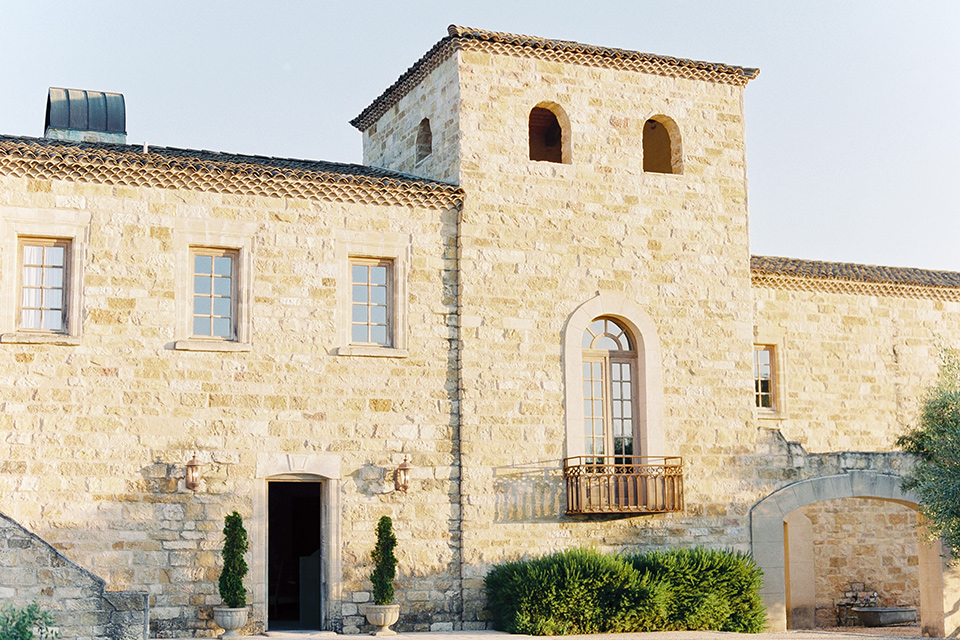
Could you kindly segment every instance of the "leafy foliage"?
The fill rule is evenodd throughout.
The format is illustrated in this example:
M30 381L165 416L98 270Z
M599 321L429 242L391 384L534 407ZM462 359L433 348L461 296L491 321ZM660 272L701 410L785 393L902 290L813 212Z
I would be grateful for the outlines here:
M927 519L931 533L941 537L956 558L960 558L960 354L953 350L942 349L939 379L926 396L920 413L919 424L898 438L897 445L918 456L918 462L905 476L903 489L915 490L919 497L919 510Z
M541 558L503 563L493 568L485 578L489 609L494 615L495 626L501 630L532 635L550 635L695 629L752 632L761 631L767 619L759 594L761 572L747 555L730 552L693 549L624 556L606 555L590 550L576 549L556 553Z
M631 555L626 558L636 569L668 584L672 595L667 616L667 628L681 630L713 630L744 633L760 633L766 622L766 615L760 595L762 572L749 555L740 552L696 547Z
M241 517L238 512L234 511L226 516L223 532L225 540L222 553L223 559L223 566L219 579L219 593L225 606L231 608L241 608L246 606L246 591L243 584L243 579L249 570L244 555L248 548L248 537Z
M394 554L397 541L392 529L392 519L388 516L382 516L378 522L377 531L377 543L371 555L374 562L374 569L370 576L373 586L373 598L376 605L384 605L389 604L393 601L394 591L393 581L396 575L397 560Z
M38 602L35 601L25 607L17 607L6 603L0 610L0 640L33 640L37 638L42 640L60 638L60 633L50 627L54 624L53 615L48 611L41 609Z

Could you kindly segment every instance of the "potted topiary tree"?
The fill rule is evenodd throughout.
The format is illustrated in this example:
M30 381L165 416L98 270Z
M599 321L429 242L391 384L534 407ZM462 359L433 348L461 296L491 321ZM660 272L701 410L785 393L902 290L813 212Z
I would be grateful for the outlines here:
M372 635L396 635L395 631L388 629L399 620L399 605L392 604L394 593L393 581L396 575L397 560L394 554L394 550L397 542L392 530L392 519L387 516L382 516L378 522L377 531L377 542L374 550L371 555L374 562L374 569L370 576L373 587L373 596L374 604L366 606L365 614L368 622L379 628Z
M246 592L242 581L249 570L243 556L248 548L248 539L241 515L234 511L225 517L224 527L223 566L219 579L219 592L223 603L222 607L214 607L214 622L225 630L221 637L241 637L237 630L246 624L248 613L246 605Z

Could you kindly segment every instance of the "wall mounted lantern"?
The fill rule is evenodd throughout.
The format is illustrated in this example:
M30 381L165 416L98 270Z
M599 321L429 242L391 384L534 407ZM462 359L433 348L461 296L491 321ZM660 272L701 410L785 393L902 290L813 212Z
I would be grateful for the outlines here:
M186 488L192 491L196 491L198 488L200 483L199 470L201 464L197 459L195 453L191 460L186 463L185 484Z
M412 468L409 462L409 456L405 455L402 463L400 464L395 473L395 488L397 491L406 492L409 487L410 472Z

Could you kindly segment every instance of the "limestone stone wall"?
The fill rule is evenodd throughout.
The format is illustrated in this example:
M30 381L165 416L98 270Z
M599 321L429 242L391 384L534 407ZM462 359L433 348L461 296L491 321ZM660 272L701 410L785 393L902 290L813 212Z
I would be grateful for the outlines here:
M779 352L786 402L778 418L761 420L767 426L781 430L788 440L800 442L808 452L892 450L896 437L915 421L922 397L937 376L939 345L957 347L960 334L960 303L895 296L779 290L755 286L753 294L756 301L756 342L774 345Z
M52 547L4 515L0 513L0 567L4 575L0 583L0 600L6 605L25 606L34 601L38 602L43 610L54 614L54 626L63 638L83 638L93 640L134 640L147 638L147 593L106 591L104 581L73 563Z
M886 501L858 498L830 500L809 505L801 510L813 525L814 560L816 581L817 626L834 626L836 622L836 601L846 598L852 583L862 583L868 593L878 592L880 606L920 606L919 559L917 540L916 512L911 508Z
M640 545L724 545L746 549L749 499L745 493L756 435L752 420L750 369L752 311L749 290L747 222L741 88L711 83L463 50L459 54L461 151L459 183L467 194L460 234L461 372L466 626L482 625L482 578L490 563L579 545L618 549ZM662 384L662 422L663 450L642 452L648 455L678 455L684 458L686 509L682 514L627 518L566 517L560 469L568 448L563 346L567 321L576 309L600 292L609 300L626 300L650 321L652 335L636 339L660 342ZM678 123L683 164L680 176L642 172L642 129L647 118L664 115ZM569 126L569 164L529 161L528 120L532 107L549 104ZM582 438L582 425L571 425L571 440ZM626 315L621 308L608 308L606 314Z
M458 70L456 56L451 56L427 73L420 82L407 93L374 124L363 132L363 160L365 165L388 169L427 178L456 183L460 149L459 94ZM420 162L416 162L416 140L419 123L425 118L429 119L432 135L432 153Z
M223 516L236 508L251 525L251 633L263 630L266 612L267 484L270 479L322 481L328 628L351 633L366 630L361 611L370 598L369 557L379 516L392 515L398 539L401 632L485 628L483 576L498 561L585 545L605 550L699 545L750 550L750 507L797 480L867 470L894 476L910 461L889 449L936 372L936 337L960 335L960 304L910 298L752 288L750 282L742 86L466 49L453 52L363 133L366 163L461 185L466 200L441 207L333 203L335 188L269 191L300 195L286 198L226 193L228 180L195 180L195 190L97 184L76 167L73 180L0 176L0 510L26 525L66 557L105 579L106 588L147 591L153 637L212 636ZM563 459L583 449L579 314L615 316L631 329L641 357L642 455L683 457L685 501L680 513L629 517L566 516ZM71 335L43 339L17 333L17 238L23 235L71 238ZM238 342L215 346L190 338L190 247L235 249L240 266ZM389 350L350 345L350 257L387 258L393 266L394 343ZM752 344L774 344L784 401L776 416L758 416L754 406ZM536 105L552 109L564 126L564 164L529 160L529 114ZM643 171L643 128L651 117L670 124L678 173ZM416 165L416 127L430 118L434 152ZM409 493L394 492L392 474L407 455L414 469ZM184 466L195 455L202 464L197 492L184 488ZM809 512L834 534L847 524L824 506ZM862 517L876 525L897 525L888 511L865 506ZM343 200L379 199L368 184ZM135 181L122 171L106 179Z
M220 601L216 589L224 515L236 508L250 522L257 521L253 497L267 481L256 474L259 454L330 455L338 462L337 492L341 506L333 526L341 535L341 579L329 587L335 597L329 626L357 631L362 619L356 604L370 600L369 561L376 522L384 514L393 516L400 541L398 599L405 607L401 628L423 630L455 620L459 530L456 451L456 349L450 319L456 306L455 211L271 198L0 176L0 266L17 252L17 228L48 224L53 236L69 222L79 228L74 246L82 252L80 331L73 342L31 343L14 332L16 268L0 272L0 334L0 509L36 533L69 559L104 578L107 588L148 591L153 637L214 634L209 608ZM241 246L241 319L245 312L249 338L231 350L194 350L182 330L191 286L188 250L190 245ZM364 256L393 251L404 264L404 347L377 358L344 350L349 292L347 260L356 247ZM414 468L411 491L405 495L393 491L392 472L407 454ZM200 489L194 493L183 488L184 465L195 453L202 464ZM264 601L254 599L249 632L263 627ZM265 553L265 541L251 537L250 565ZM260 577L250 574L247 585L252 594Z

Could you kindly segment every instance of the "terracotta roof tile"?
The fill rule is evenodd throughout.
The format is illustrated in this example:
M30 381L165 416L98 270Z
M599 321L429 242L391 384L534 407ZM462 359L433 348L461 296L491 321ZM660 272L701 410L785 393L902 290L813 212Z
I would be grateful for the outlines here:
M715 73L730 74L753 80L759 73L759 69L666 56L608 47L596 46L577 42L482 30L451 25L447 30L451 37L503 43L533 48L586 54L612 60L621 59L655 61L682 69L708 70Z
M315 198L354 202L366 202L431 206L447 206L462 200L463 191L455 185L362 165L235 154L210 151L151 146L146 153L143 146L99 143L80 143L47 139L0 135L0 172L39 178L75 179L116 184L170 188L182 187L200 190L259 195Z
M508 55L533 57L547 60L621 69L674 77L681 77L742 86L759 74L759 69L742 67L591 45L568 41L489 31L451 25L448 29L448 35L435 45L355 118L349 122L360 131L365 130L451 54L457 50L468 49Z
M765 256L751 256L751 272L756 275L777 276L883 284L893 284L926 287L937 287L960 288L960 273L956 272L928 270L915 268L891 267L848 263L828 262Z

